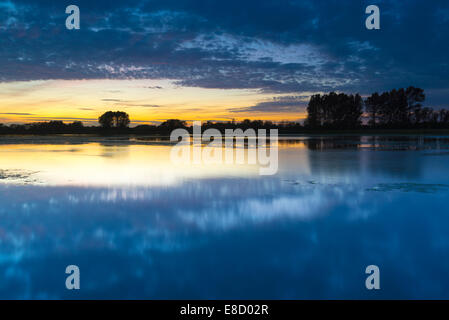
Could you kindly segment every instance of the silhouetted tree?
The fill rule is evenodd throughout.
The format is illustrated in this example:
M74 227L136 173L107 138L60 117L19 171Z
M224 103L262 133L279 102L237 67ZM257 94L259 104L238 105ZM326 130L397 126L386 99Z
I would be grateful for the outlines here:
M401 88L397 90L395 89L391 90L388 94L386 103L381 106L380 115L380 119L382 124L388 127L401 127L405 126L408 122L408 105L405 90Z
M322 99L320 94L316 94L318 95L312 95L309 102L307 109L308 116L305 122L305 125L311 128L317 128L322 126L323 117L322 112Z
M338 97L339 103L334 115L336 119L333 123L334 126L341 128L346 128L351 129L358 128L361 124L361 116L363 112L363 100L359 94L353 95L340 94Z
M159 128L165 131L170 131L174 129L181 128L185 128L187 125L186 121L175 119L169 119L159 125Z
M449 124L449 110L444 109L440 109L442 110L439 110L439 123L443 125L444 126L448 126Z
M387 100L385 94L380 95L376 92L370 96L365 100L365 105L366 111L369 119L367 124L373 127L376 127L379 118L384 104L385 104Z
M118 111L116 112L115 113L115 126L119 128L125 128L129 126L130 122L129 116L127 113Z
M359 94L353 95L349 95L342 93L339 94L332 92L326 95L313 95L311 98L307 109L308 115L306 122L306 126L313 128L323 127L332 128L355 128L361 126L361 118L363 105L363 101Z
M110 111L108 111L101 115L98 120L100 124L103 128L113 128L111 127L120 128L125 128L129 126L130 121L129 116L127 113L119 111L114 112Z
M422 103L425 99L425 97L424 90L420 88L416 88L412 86L411 86L406 89L405 94L406 94L407 102L408 120L409 124L415 124L420 122L420 120L416 115L418 114L422 107Z
M377 92L373 94L365 100L365 107L369 117L369 125L374 127L377 126L394 128L410 127L423 121L421 117L426 116L427 110L422 110L422 103L425 99L424 90L419 88L411 87L405 89L394 89L388 92L384 92L380 96Z
M82 129L84 127L82 122L80 121L75 121L70 124L68 126L75 129Z
M98 120L100 124L103 128L110 128L113 126L114 120L114 112L110 111L108 111L106 112L100 116Z

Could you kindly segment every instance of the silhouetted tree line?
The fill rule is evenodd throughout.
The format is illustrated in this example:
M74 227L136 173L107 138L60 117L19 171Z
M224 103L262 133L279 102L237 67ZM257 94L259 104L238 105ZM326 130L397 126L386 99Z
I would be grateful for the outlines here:
M225 129L235 129L239 128L245 130L250 128L255 129L278 129L282 133L286 134L299 132L305 128L298 122L290 122L286 121L275 123L271 121L253 120L246 119L240 122L233 121L219 122L210 121L202 122L201 127L202 131L212 128L216 129L225 134ZM157 126L149 125L139 125L132 129L134 133L169 133L175 129L182 128L192 133L192 127L185 121L174 119L170 119Z
M192 128L186 121L175 119L170 119L158 125L139 125L132 128L128 127L130 122L129 115L123 112L112 112L108 111L98 118L101 126L84 126L82 122L78 121L66 124L62 121L53 121L24 124L16 124L6 125L0 124L0 134L97 134L160 134L169 135L174 129L183 128L192 132ZM283 133L293 133L298 132L303 128L300 123L284 121L276 124L271 121L251 120L247 119L241 122L230 121L226 122L213 122L211 121L203 122L201 127L203 131L210 128L214 128L219 130L224 133L225 129L235 129L240 128L244 130L249 128L258 129L278 129Z
M388 92L378 93L374 93L363 101L359 94L351 95L333 92L323 95L313 95L310 100L307 108L308 116L305 122L305 127L312 129L351 129L358 128L401 129L444 128L449 128L449 110L444 109L438 110L421 106L425 99L424 89L419 88L409 87L406 89L394 89ZM362 120L364 117L368 119L364 123Z
M424 89L410 87L406 89L395 89L388 92L375 93L363 100L359 94L351 95L333 92L322 95L318 94L311 97L307 109L308 116L304 123L284 121L278 122L246 119L240 122L233 121L219 122L206 121L202 123L202 131L212 128L219 129L223 134L226 129L278 129L280 134L289 134L313 132L318 132L328 130L361 130L372 129L376 130L391 129L449 129L449 110L445 109L437 110L421 106L425 99ZM98 118L100 126L84 126L80 120L67 124L62 121L53 121L23 124L0 125L0 134L140 134L168 134L175 129L184 128L191 132L192 128L184 120L170 119L158 125L139 125L130 129L130 119L127 113L120 111L107 111Z
M32 123L26 124L14 124L8 125L0 124L0 134L49 134L72 133L89 133L89 127L84 127L82 121L75 121L66 125L63 121L56 120L52 120L54 121ZM94 133L92 129L90 133Z

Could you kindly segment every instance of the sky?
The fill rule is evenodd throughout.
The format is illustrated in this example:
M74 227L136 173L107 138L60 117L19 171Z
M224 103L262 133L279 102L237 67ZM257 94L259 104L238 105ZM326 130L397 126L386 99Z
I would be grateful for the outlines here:
M138 0L117 1L103 0L57 0L0 0L0 123L22 123L55 119L69 122L79 120L87 124L95 124L99 115L108 110L121 110L129 113L133 125L159 123L167 119L228 121L232 119L299 120L304 119L306 106L311 94L336 91L366 95L376 91L383 91L412 85L426 89L426 106L437 108L449 107L449 2L445 0L372 1L352 0ZM69 30L65 28L66 6L77 4L81 13L81 30ZM380 8L380 30L367 30L365 26L365 8L372 3Z

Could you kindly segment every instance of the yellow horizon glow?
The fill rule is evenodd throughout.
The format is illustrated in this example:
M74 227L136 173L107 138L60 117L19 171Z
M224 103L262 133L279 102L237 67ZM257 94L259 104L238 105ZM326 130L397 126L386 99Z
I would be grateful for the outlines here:
M50 144L46 143L20 144L10 144L0 145L0 166L3 171L10 174L0 180L0 184L15 185L75 186L122 187L170 186L179 184L188 179L205 179L234 176L243 177L254 177L259 176L260 164L240 164L235 161L211 164L206 163L203 158L197 165L192 161L184 163L174 163L171 159L172 145L163 143L145 144L121 143L112 144L105 142L90 142L78 144ZM301 141L287 143L280 139L278 146L280 154L280 171L294 166L297 173L310 174L310 166L307 146ZM249 152L247 148L244 150L245 158ZM205 147L201 147L200 152L205 152ZM298 163L302 164L298 169Z
M127 112L130 116L133 125L160 122L170 119L177 119L189 121L205 121L209 120L222 121L252 119L279 121L295 121L305 118L305 113L300 111L292 113L282 112L242 112L234 113L229 109L250 107L260 102L287 95L261 93L257 90L243 89L210 89L180 86L176 85L174 80L131 80L52 80L9 82L0 83L0 123L26 123L53 120L61 120L68 122L79 120L88 125L96 124L99 116L104 112L110 110L119 110Z

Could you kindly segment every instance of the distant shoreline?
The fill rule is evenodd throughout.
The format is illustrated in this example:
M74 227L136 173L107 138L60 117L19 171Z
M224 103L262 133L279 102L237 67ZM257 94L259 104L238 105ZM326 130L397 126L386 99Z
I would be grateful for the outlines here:
M357 129L349 130L345 129L311 130L304 129L300 131L292 131L278 130L280 137L285 136L302 136L333 135L343 136L348 135L366 135L370 136L375 135L449 135L449 129L375 129ZM88 132L40 132L0 133L0 137L15 136L13 137L28 136L89 136L102 137L125 136L148 136L164 138L170 136L170 132L165 131L143 132L135 132L132 127L124 130L113 130L109 131L95 130Z

